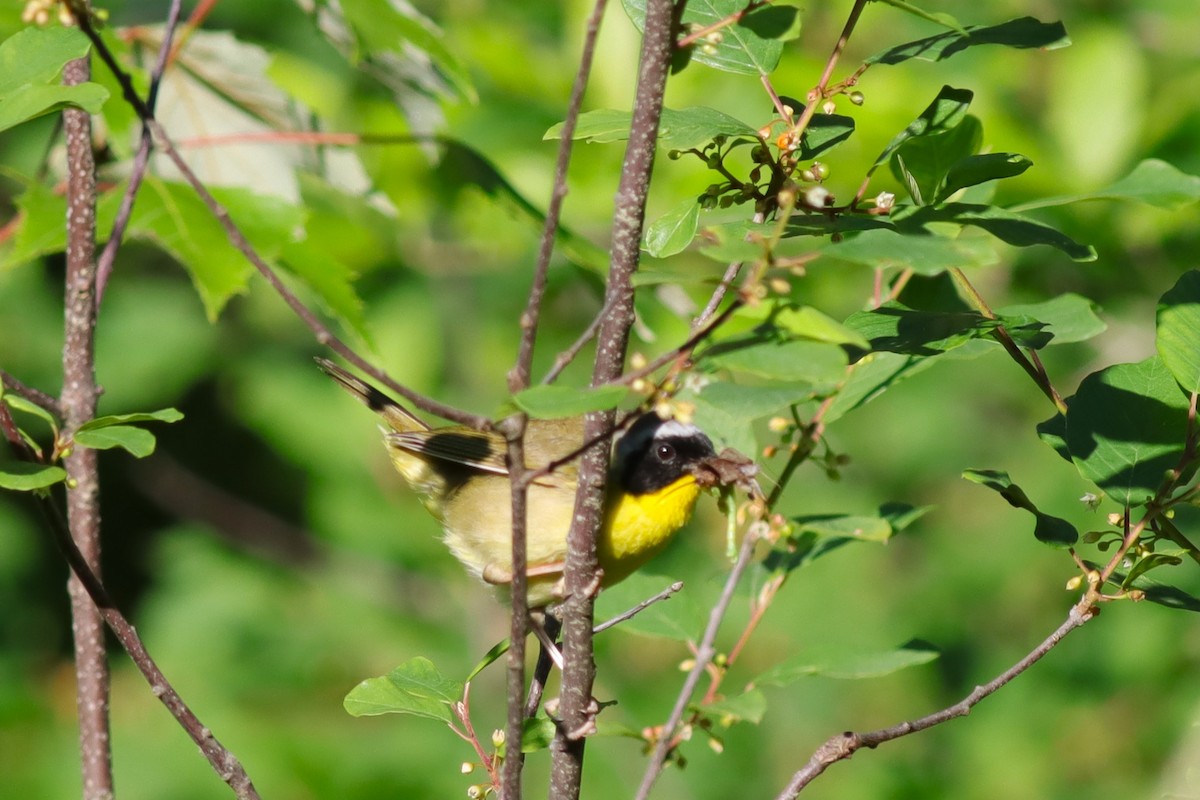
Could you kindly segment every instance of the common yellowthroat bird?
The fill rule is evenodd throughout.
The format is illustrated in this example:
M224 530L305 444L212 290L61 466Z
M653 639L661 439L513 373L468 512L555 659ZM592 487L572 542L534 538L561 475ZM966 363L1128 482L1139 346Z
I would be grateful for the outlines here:
M469 572L490 584L501 586L511 583L511 486L506 463L507 442L502 435L459 426L431 428L384 393L326 359L317 358L319 367L383 419L383 442L395 468L443 526L447 545ZM664 549L675 532L687 522L705 482L706 464L717 459L711 440L695 426L648 413L641 416L617 442L609 480L604 522L596 543L603 587L623 580ZM561 599L560 584L567 551L567 534L573 515L578 472L577 462L569 460L529 484L527 504L528 605L532 609L543 608ZM584 443L582 417L548 420L530 419L525 434L526 467L537 471L577 451Z

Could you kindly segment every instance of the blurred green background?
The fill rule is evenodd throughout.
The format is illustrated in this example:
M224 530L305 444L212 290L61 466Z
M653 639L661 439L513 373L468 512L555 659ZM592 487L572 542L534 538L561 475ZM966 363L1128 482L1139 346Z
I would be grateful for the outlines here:
M436 526L389 468L372 418L313 368L319 345L258 279L211 324L187 274L157 248L133 241L124 248L102 309L97 342L103 413L178 406L186 420L158 428L158 452L142 462L114 450L101 453L106 580L160 665L202 720L239 756L265 798L461 797L480 777L459 774L470 748L433 722L408 717L350 718L340 700L359 681L421 654L460 680L508 627L490 592L468 579L438 541ZM728 681L728 688L814 643L884 650L917 636L942 648L941 660L874 681L813 679L768 692L764 722L725 730L721 754L699 734L683 748L688 767L666 771L656 798L772 797L830 734L887 726L951 704L1022 656L1059 624L1075 597L1062 588L1076 571L1068 556L1033 540L1029 516L958 476L967 467L1006 469L1044 509L1089 530L1104 523L1078 501L1091 488L1037 439L1033 426L1053 409L999 349L975 360L948 358L828 430L829 446L852 459L835 482L816 466L803 467L783 504L787 513L868 512L893 499L936 509L888 545L849 547L793 577ZM1035 168L1000 188L1002 204L1102 187L1150 156L1200 174L1200 17L1192 0L1017 2L929 4L970 24L1028 15L1064 21L1075 45L1048 53L977 47L947 62L874 67L862 77L857 135L829 156L833 194L851 195L878 151L947 84L974 90L987 146L1030 156ZM806 791L813 798L1154 797L1200 791L1186 776L1200 765L1194 727L1200 702L1200 627L1191 613L1119 602L969 716L838 765ZM411 144L357 148L366 176L395 212L331 203L311 216L307 231L354 273L374 360L412 388L487 415L500 406L537 244L538 226L482 191L461 188ZM525 196L545 206L557 145L541 137L563 115L590 4L446 2L421 3L469 71L479 102L442 102L436 129L475 147ZM24 498L0 493L0 797L59 798L80 793L65 568ZM1174 213L1110 202L1046 211L1043 217L1099 251L1099 261L1081 265L1050 249L1007 250L1002 264L974 276L993 307L1076 291L1099 302L1109 329L1097 340L1047 351L1048 370L1065 395L1091 370L1152 355L1155 300L1194 262L1200 236L1195 207ZM411 130L388 93L344 61L292 2L219 3L203 26L266 48L274 81L320 114L328 130L396 134ZM223 798L225 788L119 651L114 651L113 722L117 789L122 798ZM52 256L0 272L0 368L50 393L60 389L62 258ZM615 631L598 638L598 698L620 700L604 717L636 730L665 720L690 653L680 643ZM622 146L577 145L564 218L573 231L604 247ZM689 601L704 609L725 573L723 522L710 503L651 571L684 578ZM535 374L542 372L599 308L595 281L560 259L555 262ZM769 120L770 106L757 81L692 65L668 84L668 106L709 105L757 125ZM773 84L782 93L801 97L817 78L850 4L819 2L803 9L804 33L788 45ZM618 3L609 4L586 108L628 108L639 39ZM645 765L638 741L599 737L587 748L586 797L630 797ZM36 173L54 124L46 118L0 135L0 224L12 218L17 175ZM850 41L839 76L875 52L937 30L884 4L871 4ZM839 319L864 306L872 286L867 271L815 266L794 295ZM651 219L710 182L696 163L659 159ZM672 346L684 326L650 290L639 300L648 355ZM474 684L471 709L480 732L503 726L502 670L493 666ZM165 3L112 3L114 26L158 24ZM539 753L528 764L528 796L541 795L547 757ZM670 268L714 273L714 262L683 254ZM721 645L728 649L747 609L739 600ZM0 11L0 35L17 31L19 8ZM882 169L871 190L898 188Z

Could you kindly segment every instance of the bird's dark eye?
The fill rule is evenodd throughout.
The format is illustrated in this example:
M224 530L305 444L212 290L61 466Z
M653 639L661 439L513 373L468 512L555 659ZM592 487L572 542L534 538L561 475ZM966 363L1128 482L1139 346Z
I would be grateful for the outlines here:
M675 448L669 444L663 443L658 445L655 451L657 458L662 462L668 462L674 459L676 454Z

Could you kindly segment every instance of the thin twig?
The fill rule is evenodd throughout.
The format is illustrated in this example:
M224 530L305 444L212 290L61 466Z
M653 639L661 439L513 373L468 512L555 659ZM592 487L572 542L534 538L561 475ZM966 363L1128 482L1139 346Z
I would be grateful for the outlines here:
M682 581L676 581L665 589L646 599L629 609L604 622L597 625L593 628L593 633L597 634L622 623L634 617L649 607L670 597L682 589L684 585Z
M61 420L63 416L61 405L58 400L46 393L28 386L4 370L0 370L0 379L6 392L10 392L27 400L42 408Z
M71 431L95 416L99 392L95 377L95 276L96 186L90 115L81 109L69 108L63 112L67 154L66 274L65 278L62 412L66 430ZM113 796L113 783L109 712L110 681L103 622L79 580L72 574L67 584L71 601L83 791L84 800L99 800ZM99 573L101 540L100 535L99 480L96 450L76 446L63 460L67 473L67 515L70 534L91 571ZM86 57L69 62L63 70L63 82L69 86L87 82L91 77L90 60Z
M407 400L418 408L436 416L481 430L491 428L491 419L446 405L401 384L368 362L344 342L284 284L278 274L257 252L223 206L219 203L178 152L172 140L137 93L128 74L118 65L113 55L87 18L77 17L80 29L91 41L94 49L118 81L125 99L150 129L163 153L171 160L221 226L231 244L244 255L279 296L314 334L318 343L326 346L370 376Z
M713 316L739 274L744 265L741 261L730 263L727 267L722 279L714 291L704 309L692 322L692 329L694 330L703 325Z
M777 796L777 800L790 800L834 763L848 758L863 747L874 748L882 744L968 714L973 707L1008 683L1046 655L1068 634L1094 617L1096 610L1089 595L1072 607L1065 622L1030 653L988 683L977 687L961 701L940 711L912 721L904 722L892 727L865 733L846 732L832 737L817 749L804 767L795 773L789 783Z
M1053 403L1060 414L1065 414L1067 410L1066 403L1052 383L1040 359L1035 351L1029 350L1033 358L1027 357L1004 326L1000 325L994 331L995 337L1014 361L1029 375L1038 387ZM953 280L963 291L971 305L983 316L993 321L999 318L960 268L951 268L949 272Z
M135 155L132 170L107 242L98 259L96 279L96 302L98 306L101 302L128 224L131 218L135 200L148 168L153 139L149 126L143 122L138 151ZM150 74L150 83L146 100L146 107L152 115L156 106L158 93L171 49L171 44L180 18L181 0L171 0L162 40L156 62Z
M792 127L791 137L798 142L811 121L816 112L818 102L825 99L832 73L855 27L862 12L869 0L855 0L843 29L827 61L818 83L807 95L805 108Z
M529 387L533 356L550 261L557 236L562 205L567 192L567 173L570 161L575 129L592 66L600 26L607 0L596 0L586 28L580 63L571 92L556 163L552 190L526 308L520 318L521 336L516 363L508 376L509 391L514 393ZM526 477L524 438L527 423L527 415L517 414L506 421L512 501L511 563L512 569L511 647L508 654L507 713L506 741L512 742L512 750L518 753L524 722L529 713L523 696L525 687L525 646L528 621L526 551L528 488ZM521 795L522 758L507 758L503 767L501 797L507 800L518 800ZM543 644L543 655L550 656ZM544 684L544 677L537 683Z
M554 363L542 380L542 384L551 384L578 355L587 344L595 338L603 319L607 312L607 307L605 304L594 317L588 326L570 346L556 356Z
M715 639L741 577L750 563L757 539L752 529L744 537L737 558L727 578L721 595L710 613L709 620L696 651L693 667L689 672L666 723L662 727L655 749L648 763L636 796L637 800L646 800L664 766L672 746L674 732L679 725L701 678L715 654Z
M153 695L158 698L201 750L220 778L230 786L238 800L259 800L259 795L238 759L219 742L183 700L150 655L133 627L117 607L73 540L66 521L57 507L47 496L39 504L57 546L102 618L148 683Z

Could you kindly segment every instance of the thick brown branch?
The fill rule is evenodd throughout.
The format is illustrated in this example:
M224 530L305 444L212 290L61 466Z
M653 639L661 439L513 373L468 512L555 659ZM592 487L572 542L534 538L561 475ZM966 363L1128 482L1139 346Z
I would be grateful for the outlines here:
M618 378L623 369L633 314L633 276L638 266L645 211L657 143L657 136L672 48L676 6L669 0L652 0L647 4L637 87L628 141L614 209L610 267L605 303L610 309L599 330L592 385L600 385ZM596 534L601 524L608 464L608 447L597 445L587 450L581 459L577 497L564 574L566 597L563 606L563 647L564 663L561 699L562 719L552 745L551 796L561 800L574 800L579 796L585 737L594 727L592 690L594 670L592 639L594 599L600 577L596 557ZM584 440L604 440L615 424L615 411L589 413L585 419Z
M96 190L90 115L79 109L68 109L63 113L67 152L67 235L64 313L65 331L62 363L64 384L60 405L68 432L95 416L98 395L94 364L95 300L95 212ZM73 575L68 582L72 610L83 792L85 800L110 798L113 793L109 720L109 678L103 622L79 581ZM100 561L99 482L95 450L76 448L64 459L68 477L67 510L70 533L89 569L98 573ZM89 81L90 61L86 57L66 64L62 81L71 86Z

